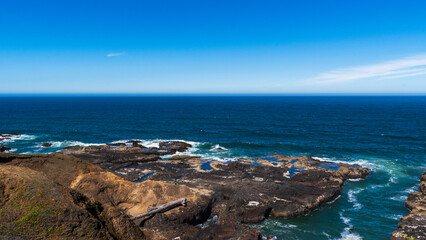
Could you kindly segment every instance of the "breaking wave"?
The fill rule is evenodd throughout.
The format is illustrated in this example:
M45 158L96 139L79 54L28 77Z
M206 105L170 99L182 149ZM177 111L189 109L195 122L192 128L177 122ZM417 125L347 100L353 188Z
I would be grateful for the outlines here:
M37 138L38 137L34 135L30 135L23 134L19 135L11 135L6 139L4 139L0 140L0 143L11 143L17 141L29 141L33 140Z

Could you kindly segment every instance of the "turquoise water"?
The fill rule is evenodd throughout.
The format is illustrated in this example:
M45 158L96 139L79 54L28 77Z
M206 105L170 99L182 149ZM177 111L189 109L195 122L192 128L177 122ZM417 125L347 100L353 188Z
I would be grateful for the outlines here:
M132 139L142 139L147 146L154 145L160 141L178 139L187 141L195 145L190 151L194 154L223 161L231 161L237 157L258 157L277 153L285 155L306 155L334 161L357 163L372 169L371 175L364 181L346 182L340 198L303 217L290 220L268 220L256 226L266 235L271 234L280 239L387 239L397 226L398 220L409 212L403 207L408 193L417 190L419 176L426 168L425 156L426 130L426 97L73 97L23 97L0 97L0 133L16 132L23 135L19 138L2 144L12 147L15 153L43 153L56 151L66 146L78 144L103 143ZM43 142L52 142L53 148L41 148ZM226 149L221 151L215 149L220 146Z

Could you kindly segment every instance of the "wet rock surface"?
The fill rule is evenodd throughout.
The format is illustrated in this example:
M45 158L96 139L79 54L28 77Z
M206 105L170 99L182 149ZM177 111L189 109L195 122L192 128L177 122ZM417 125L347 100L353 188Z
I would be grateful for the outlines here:
M0 146L0 152L5 152L11 150L11 148L6 146Z
M9 133L5 134L0 134L0 142L6 141L17 137L19 136L19 134L13 133Z
M50 147L53 145L50 143L44 143L40 146L45 147Z
M406 207L412 211L409 214L401 219L398 225L398 229L392 233L391 240L414 239L426 239L426 170L420 178L420 184L419 191L415 192L409 194L406 203Z
M289 157L278 155L257 158L243 158L226 163L189 155L169 155L184 152L192 146L182 142L168 142L160 143L158 147L145 148L140 146L139 142L128 142L109 145L65 148L62 153L71 154L101 167L128 181L139 183L160 182L164 184L172 184L185 187L206 193L203 201L199 200L198 211L190 211L184 208L177 214L170 213L164 214L158 214L137 224L141 227L146 235L154 239L168 239L179 236L183 239L236 239L244 235L246 239L260 239L260 233L255 229L250 229L246 224L259 222L269 217L274 218L291 218L304 215L318 207L323 203L333 200L338 196L345 180L363 178L368 177L369 169L356 165L319 161L309 157ZM215 223L203 227L197 226L206 222L216 217ZM127 212L133 217L134 212ZM183 217L189 215L193 217Z

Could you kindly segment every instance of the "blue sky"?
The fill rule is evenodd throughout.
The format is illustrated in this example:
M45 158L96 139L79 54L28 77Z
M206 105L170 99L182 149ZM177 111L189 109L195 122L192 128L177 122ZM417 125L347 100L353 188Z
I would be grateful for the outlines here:
M2 0L0 11L0 93L41 93L188 94L242 94L345 94L349 93L372 94L400 93L405 94L426 94L426 0L400 1L366 1L362 0L348 1L186 1L36 1Z

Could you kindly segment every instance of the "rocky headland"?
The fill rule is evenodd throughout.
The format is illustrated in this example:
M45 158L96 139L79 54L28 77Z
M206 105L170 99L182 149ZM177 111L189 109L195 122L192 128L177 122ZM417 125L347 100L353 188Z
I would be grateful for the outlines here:
M392 235L391 240L409 240L426 239L426 171L420 176L420 184L419 191L415 192L409 194L405 206L412 211L409 214L401 219L398 225L398 229L394 231Z
M319 161L309 157L290 157L279 155L256 158L241 158L231 162L222 162L191 155L183 155L192 145L178 141L161 142L157 147L144 147L139 140L129 142L90 146L76 146L64 148L60 153L37 155L0 154L0 237L13 239L34 236L45 239L145 239L262 239L259 231L247 224L260 222L267 218L292 218L306 214L326 202L334 200L339 194L344 182L349 179L366 178L369 173L369 169L356 165ZM187 201L184 206L179 206L141 218L130 219L141 214L154 211L164 205L183 198Z

